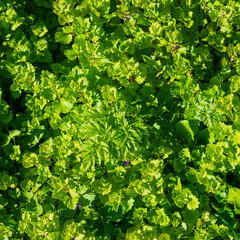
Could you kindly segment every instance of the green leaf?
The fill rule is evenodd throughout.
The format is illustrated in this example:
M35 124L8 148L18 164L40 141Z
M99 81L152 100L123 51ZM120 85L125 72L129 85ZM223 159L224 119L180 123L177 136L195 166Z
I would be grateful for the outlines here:
M192 211L187 209L183 211L183 217L186 223L190 225L194 225L197 221L198 219L201 215L198 210L196 210Z
M230 91L233 93L238 92L240 88L240 76L236 75L232 76L230 79L230 84L231 82L230 87Z
M80 186L78 190L78 193L81 195L85 194L89 188L83 185L84 186Z
M209 131L207 127L206 129L204 129L200 131L199 132L196 136L197 142L198 144L207 145L209 142Z
M31 29L35 36L37 36L41 37L45 35L48 31L48 30L44 22L40 20L39 20L33 25L31 25Z
M158 240L171 240L171 236L170 235L166 233L163 233L159 235Z
M209 15L210 15L211 20L212 22L216 22L218 19L218 15L219 15L217 10L211 10Z
M126 212L127 212L131 210L134 204L134 201L136 201L132 198L126 199L128 198L123 198L121 201L121 205L125 213Z
M180 138L185 139L186 139L188 143L189 144L194 141L194 133L191 127L190 126L190 125L188 120L183 120L181 121L177 123L176 123L175 127L176 131L175 130L176 137L182 139Z
M9 144L12 138L14 140L17 135L18 137L21 133L21 131L17 130L13 130L9 132L8 138L5 144L0 147L3 147Z
M65 99L61 98L61 104L60 102L61 108L61 112L65 114L67 113L72 109L73 105L73 104Z
M154 224L157 225L163 226L165 227L169 225L170 223L170 219L165 212L166 211L162 208L155 208L155 209L149 212L148 214L148 218L149 222Z
M58 30L55 35L55 37L56 41L64 44L69 44L72 40L72 34L67 34L63 32L60 30Z
M110 192L111 192L112 186L112 184L108 182L104 179L99 179L97 180L93 183L93 187L96 193L99 193L104 195Z
M96 194L92 193L86 193L88 194L84 194L83 197L84 198L90 201L90 202L94 201L94 200L96 196Z
M117 210L119 211L114 211L113 208L109 205L105 205L101 210L104 221L119 222L123 219L123 217L124 213L122 208L121 207Z
M227 199L227 203L228 202L235 205L240 208L240 189L238 188L233 187L229 189L228 195L226 201Z
M41 215L43 212L43 207L39 204L37 204L36 209L36 211L35 211L37 215Z

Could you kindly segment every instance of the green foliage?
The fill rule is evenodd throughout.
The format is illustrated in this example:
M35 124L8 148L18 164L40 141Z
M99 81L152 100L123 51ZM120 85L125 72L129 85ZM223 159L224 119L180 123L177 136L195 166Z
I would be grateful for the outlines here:
M151 0L36 0L32 1L0 0L0 223L0 239L77 239L127 239L131 240L152 239L239 239L240 225L239 219L240 207L239 173L240 169L240 66L239 53L240 5L238 1L172 0L155 1Z

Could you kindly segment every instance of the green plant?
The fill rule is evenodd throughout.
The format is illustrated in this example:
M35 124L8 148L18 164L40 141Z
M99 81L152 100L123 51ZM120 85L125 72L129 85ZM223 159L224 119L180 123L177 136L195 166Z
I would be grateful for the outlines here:
M0 0L0 123L0 239L93 239L137 239L238 239L240 230L238 216L240 212L239 194L240 149L240 111L239 92L240 86L239 35L240 23L239 19L240 5L237 1L173 0L154 1L150 0L36 0L32 1Z

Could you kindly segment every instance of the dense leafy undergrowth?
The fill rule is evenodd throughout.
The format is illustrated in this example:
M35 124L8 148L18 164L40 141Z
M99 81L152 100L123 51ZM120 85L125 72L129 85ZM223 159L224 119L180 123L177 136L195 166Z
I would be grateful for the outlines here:
M120 0L0 0L0 215L0 239L63 239L130 240L153 239L193 239L197 240L220 239L238 239L240 235L240 118L240 60L238 56L240 51L240 2L231 0Z

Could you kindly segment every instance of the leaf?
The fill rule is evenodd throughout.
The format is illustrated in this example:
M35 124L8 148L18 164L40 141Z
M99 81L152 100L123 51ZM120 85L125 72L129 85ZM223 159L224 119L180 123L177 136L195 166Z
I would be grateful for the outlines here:
M166 233L163 233L159 235L158 240L171 240L171 236L170 235Z
M86 193L88 194L84 194L83 197L84 198L90 201L90 202L94 201L94 200L96 196L96 194L94 193Z
M204 129L200 131L199 132L196 136L197 140L197 143L203 145L207 145L209 142L209 131L207 127L206 129Z
M148 219L150 223L151 223L165 227L169 225L170 223L170 219L165 212L166 211L162 208L157 208L149 212L148 213Z
M34 211L38 214L36 215L41 215L43 212L43 207L39 204L37 204L36 209L36 211Z
M56 42L59 42L65 44L69 44L72 40L72 34L66 34L64 33L60 30L58 30L55 35Z
M183 164L179 158L175 158L174 161L174 169L176 172L180 172L181 171L185 168L185 164Z
M101 210L104 221L119 222L123 219L123 216L124 212L121 207L117 210L119 211L114 211L112 207L109 205L105 205Z
M231 84L230 85L230 91L233 93L238 92L240 88L240 76L236 75L235 75L231 77L230 80Z
M45 35L48 31L46 26L44 22L40 20L39 20L34 24L36 25L31 25L31 27L30 27L34 35L37 36L41 37Z
M62 98L61 99L61 109L62 113L66 114L67 113L72 109L73 105L72 103Z
M81 196L82 195L86 193L89 188L83 185L84 186L80 186L78 192Z
M238 206L239 208L240 206L240 189L238 188L233 187L229 189L228 195L226 200L230 203Z
M211 20L212 22L216 22L218 19L218 11L216 10L212 10L209 15L210 15Z
M194 225L197 221L198 219L201 215L198 210L196 210L192 211L187 209L183 211L183 217L186 223L190 225Z
M11 132L10 130L9 138L12 138L16 136L18 136L22 133L18 130L12 130Z
M131 210L134 204L134 200L132 197L128 199L127 198L123 198L121 201L121 205L124 211L127 212Z
M66 202L67 207L71 209L75 209L77 204L79 200L79 196L76 196L72 198L69 198Z
M13 130L9 132L9 135L7 140L5 144L0 147L3 147L9 144L12 138L13 140L15 137L20 135L21 133L21 131L17 130Z
M112 184L108 182L107 183L105 179L100 179L96 180L93 184L93 187L96 193L99 193L104 195L110 193L112 188Z
M191 127L190 126L189 121L187 120L183 120L179 122L175 125L176 132L175 130L176 136L176 137L181 139L182 138L187 140L189 144L194 141L194 133Z
M190 197L189 202L187 204L187 208L190 210L194 210L198 208L199 206L199 201L197 197L193 195L191 196Z
M148 97L150 95L155 93L155 92L154 88L149 84L151 83L146 83L143 87L143 91L142 89L144 97Z
M39 143L40 140L43 136L45 132L45 126L43 125L41 126L40 126L36 129L33 130L30 137L30 141L29 146L32 147Z

